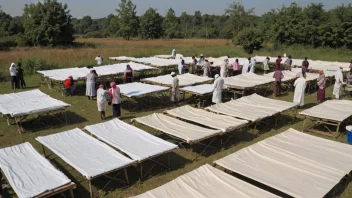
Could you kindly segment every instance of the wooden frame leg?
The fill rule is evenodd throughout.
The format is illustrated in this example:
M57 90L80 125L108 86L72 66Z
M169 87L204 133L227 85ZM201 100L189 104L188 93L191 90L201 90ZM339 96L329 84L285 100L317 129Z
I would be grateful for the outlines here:
M127 168L124 168L124 173L127 185L131 185L130 184L127 172Z
M93 194L92 187L91 180L89 180L89 185L90 197L93 198Z
M74 198L74 195L73 190L72 188L69 192L71 197L72 198Z
M305 127L307 119L308 118L305 118L302 129L302 132L305 132Z

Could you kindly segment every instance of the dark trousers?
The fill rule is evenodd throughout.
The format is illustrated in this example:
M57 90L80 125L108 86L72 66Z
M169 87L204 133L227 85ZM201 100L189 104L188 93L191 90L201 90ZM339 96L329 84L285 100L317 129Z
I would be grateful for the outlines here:
M274 95L275 97L279 95L280 95L281 89L281 82L279 81L275 81L274 84Z
M19 84L22 88L26 87L26 84L23 77L18 77Z
M121 116L121 109L120 104L112 104L113 117L117 117Z
M11 85L12 89L16 89L17 85L16 87L17 81L17 77L15 76L11 76Z

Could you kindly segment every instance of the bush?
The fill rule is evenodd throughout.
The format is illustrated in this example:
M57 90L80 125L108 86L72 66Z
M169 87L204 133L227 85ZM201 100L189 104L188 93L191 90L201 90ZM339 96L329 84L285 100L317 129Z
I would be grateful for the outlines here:
M248 28L243 30L239 32L237 36L233 38L233 44L236 45L241 45L245 51L249 54L252 54L254 50L259 50L262 46L264 40L261 33L258 29L251 27L253 28Z
M17 45L16 41L16 37L14 36L8 36L6 37L1 37L0 40L0 50L7 50L11 47L16 47Z
M39 58L28 58L30 59L25 59L22 63L24 70L25 68L25 73L29 75L33 75L34 74L38 71L43 70L50 70L58 68L56 67L58 66L52 63L49 63L43 59Z
M105 38L109 36L109 34L104 31L92 31L94 32L89 32L84 35L83 34L83 38Z

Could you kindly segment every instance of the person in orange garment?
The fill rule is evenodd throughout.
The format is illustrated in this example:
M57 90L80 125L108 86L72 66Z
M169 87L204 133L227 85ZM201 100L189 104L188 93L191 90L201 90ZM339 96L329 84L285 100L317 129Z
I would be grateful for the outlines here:
M72 76L69 76L64 82L64 87L66 90L71 96L74 95L75 87L76 89L76 84L74 84L74 81Z

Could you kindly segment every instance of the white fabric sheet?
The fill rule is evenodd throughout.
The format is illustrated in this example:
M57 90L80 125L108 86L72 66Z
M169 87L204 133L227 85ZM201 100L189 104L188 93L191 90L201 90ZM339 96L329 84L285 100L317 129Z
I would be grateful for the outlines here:
M166 59L155 57L136 58L130 57L120 56L122 57L110 57L109 59L113 60L122 61L130 61L138 63L147 64L152 65L158 67L162 67L175 66L178 64L179 58L177 59Z
M15 146L4 148L0 150L0 168L4 173L10 184L16 193L18 197L23 198L28 198L33 197L42 193L48 191L55 189L67 184L71 183L71 180L61 172L54 167L49 161L42 156L34 149L30 143L26 142Z
M209 129L192 124L158 113L153 114L148 116L132 119L145 125L156 129L162 132L176 137L186 141L188 144L196 143L213 136L222 134L221 130L217 130Z
M327 119L341 122L348 118L352 115L352 101L348 100L328 100L321 104L315 106L311 108L305 110L299 113L300 115L304 115L312 117Z
M113 119L113 120L106 122L94 125L86 126L85 129L103 141L109 144L123 152L135 160L142 161L149 158L160 154L165 153L177 148L177 146L150 134L138 128L128 124L118 119Z
M259 197L263 198L278 197L272 194L254 186L234 177L206 164L167 183L159 187L132 198L212 198L216 197L223 198L246 197L250 198L253 197Z
M55 110L71 106L61 101L50 97L50 96L43 93L37 89L36 90L0 95L0 112L5 115L9 115L13 117L27 115Z
M170 89L167 87L155 85L145 84L146 83L133 82L135 83L121 84L117 86L121 89L120 90L121 94L128 97L141 96L146 94L164 91Z
M274 82L274 78L266 76L259 75L252 73L246 73L236 76L232 77L224 78L225 84L226 86L231 87L250 88L257 86L266 84L272 82Z
M188 105L174 109L170 110L168 110L165 112L173 116L200 124L206 126L216 129L220 129L223 132L230 132L247 124L248 122L249 121L237 119L229 116L228 116L216 114L200 109L194 108Z
M283 82L291 80L296 79L298 74L302 72L301 68L299 68L299 72L293 71L284 70L282 71L284 76L284 78L282 80ZM309 81L316 80L319 76L319 74L313 73L306 73L306 79L307 83ZM265 74L265 76L272 77L273 77L274 72L270 72L272 73Z
M68 131L46 136L40 136L35 139L48 148L66 162L73 167L85 177L89 180L104 173L122 168L132 164L134 161L126 157L100 141L88 135L79 129L77 128Z
M322 197L332 189L347 174L352 170L352 147L348 145L324 139L299 132L293 129L290 129L280 134L266 139L249 147L243 149L219 160L215 161L215 163L227 169L262 183L287 194L294 197L308 197L306 198Z
M266 98L256 94L251 94L253 95L243 97L239 99L233 100L226 103L222 103L218 104L205 108L207 110L218 113L231 116L238 118L245 119L254 122L274 115L296 106L294 103Z
M190 92L201 95L208 94L213 92L213 85L211 84L203 84L199 85L193 86L188 86L180 89L183 91Z
M186 74L178 75L177 76L179 80L179 85L180 87L189 86L202 83L208 82L213 80L213 78L211 78L200 76L195 75L187 73ZM164 76L160 76L142 79L141 81L144 81L150 83L154 83L164 85L171 86L173 79L171 75L162 75Z
M38 71L38 72L51 79L60 81L64 81L68 76L72 76L74 80L80 80L85 79L90 70L96 70L98 77L101 77L110 75L114 75L123 74L126 68L127 64L129 64L134 71L140 71L157 69L146 65L144 65L131 62L129 63L123 63L111 65L109 65L94 67L91 69L85 68L87 67L81 68L76 68L58 69L50 70Z

